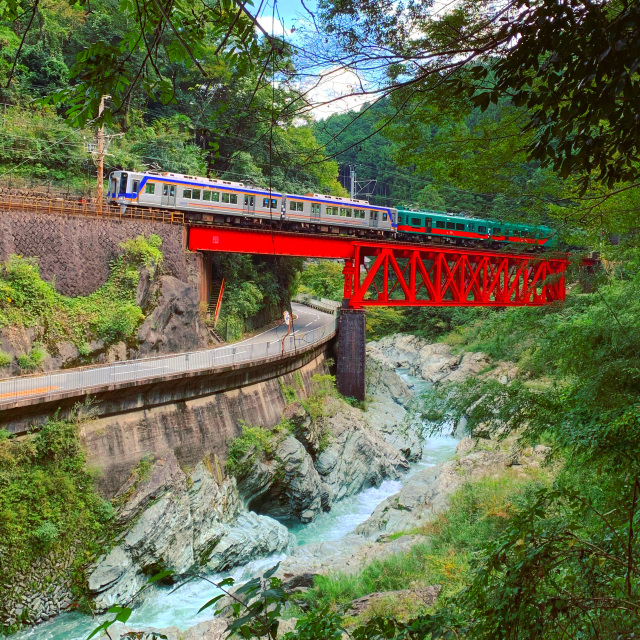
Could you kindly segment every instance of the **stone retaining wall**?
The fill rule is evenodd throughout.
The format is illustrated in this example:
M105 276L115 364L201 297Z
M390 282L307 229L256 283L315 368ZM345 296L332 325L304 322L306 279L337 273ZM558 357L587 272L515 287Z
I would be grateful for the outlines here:
M55 281L56 290L67 296L88 295L105 283L108 277L110 261L117 257L121 252L119 244L140 234L156 234L161 237L165 272L184 282L197 283L197 256L184 249L186 229L180 226L134 220L99 219L42 213L0 210L0 261L4 261L12 254L38 258L42 277L48 281Z

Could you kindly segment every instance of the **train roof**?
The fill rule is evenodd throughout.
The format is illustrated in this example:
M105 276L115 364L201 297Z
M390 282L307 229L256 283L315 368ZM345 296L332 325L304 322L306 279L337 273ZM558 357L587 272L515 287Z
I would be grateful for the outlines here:
M416 213L426 215L443 217L455 220L467 221L483 223L493 225L508 225L514 227L529 227L542 228L552 230L550 227L542 224L538 224L520 223L501 220L497 220L489 218L478 218L474 216L468 216L457 213L444 212L431 210L413 209L405 207L398 207L398 213Z
M310 193L303 194L307 197L311 197L320 199L331 200L338 202L344 202L352 204L358 204L367 205L370 203L365 200L352 199L348 197L342 197L322 194Z

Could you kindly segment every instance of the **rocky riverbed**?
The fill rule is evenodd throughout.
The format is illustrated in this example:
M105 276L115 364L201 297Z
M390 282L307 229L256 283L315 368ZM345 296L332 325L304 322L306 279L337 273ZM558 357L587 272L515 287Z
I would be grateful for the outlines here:
M448 380L455 381L486 373L489 363L484 354L455 355L447 344L430 345L413 336L393 336L368 345L368 404L364 411L330 395L322 400L322 412L293 401L285 414L287 428L274 433L268 451L248 448L239 464L237 477L228 477L219 461L206 459L193 470L181 469L170 451L138 470L118 494L118 523L121 532L114 546L89 573L89 586L99 610L127 599L141 587L152 573L167 568L182 576L196 570L216 578L230 569L240 581L281 560L278 574L288 588L304 589L312 585L314 575L336 571L357 571L373 559L408 549L420 536L407 535L391 540L386 534L412 529L448 507L448 497L466 481L495 473L508 466L538 466L547 452L541 447L517 460L509 449L498 443L467 438L460 442L454 459L437 464L420 462L425 450L424 426L410 406L414 399L413 383L395 372L400 367L416 377L422 386ZM300 531L322 525L345 505L369 493L376 498L369 510L343 528L339 537L325 533L309 544L298 545L292 530ZM32 630L22 636L46 639L79 638L94 622L75 618L63 624L63 618ZM195 620L196 625L179 636L190 640L223 638L224 621ZM201 605L216 589L200 581L189 586L185 596ZM166 624L167 615L146 617L145 623L134 614L135 627L141 628L155 619L168 638L178 638L179 632ZM163 606L166 590L152 589L137 610ZM492 374L507 379L516 374L512 366L501 363ZM170 621L184 629L185 616L176 611ZM455 454L450 445L445 457ZM66 623L66 635L59 634Z

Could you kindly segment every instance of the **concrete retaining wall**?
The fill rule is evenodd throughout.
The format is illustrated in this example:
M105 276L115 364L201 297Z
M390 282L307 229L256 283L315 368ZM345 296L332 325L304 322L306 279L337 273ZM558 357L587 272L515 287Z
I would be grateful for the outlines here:
M92 420L82 426L81 435L87 451L88 465L97 471L96 487L106 497L112 497L126 480L139 461L147 455L173 450L182 466L193 467L208 454L217 456L224 461L227 456L229 441L241 434L242 425L271 427L279 423L286 405L282 389L283 384L295 387L299 398L306 398L311 390L313 374L326 373L325 350L321 350L302 367L246 386L206 396Z

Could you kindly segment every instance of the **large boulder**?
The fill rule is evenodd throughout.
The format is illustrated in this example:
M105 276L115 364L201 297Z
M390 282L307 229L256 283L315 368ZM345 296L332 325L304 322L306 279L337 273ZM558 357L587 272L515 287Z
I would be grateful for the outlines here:
M415 417L413 412L407 410L414 398L414 394L404 380L394 372L369 358L366 367L368 400L365 415L370 426L380 432L390 445L401 452L406 459L413 462L419 460L422 456L422 422Z
M287 528L270 518L245 512L238 497L235 480L221 477L207 461L200 463L189 478L182 470L172 452L167 452L153 462L145 462L122 488L116 499L122 503L118 511L116 523L122 531L115 546L96 563L88 578L88 587L98 610L103 610L115 603L126 601L145 584L149 576L165 569L171 570L178 575L186 573L195 566L206 566L213 571L219 571L261 556L282 552L292 543Z
M186 352L206 347L208 343L207 331L202 325L200 317L200 306L198 292L194 287L171 276L161 276L160 281L160 290L155 307L142 324L138 331L139 353L142 357L156 354ZM143 289L137 293L143 303L148 294Z
M448 382L462 382L471 376L479 374L486 369L489 364L487 357L481 353L474 353L456 354L450 345L443 343L430 344L421 338L410 335L401 334L386 337L376 342L367 343L367 353L370 358L387 368L405 368L413 375L420 377L429 383Z

